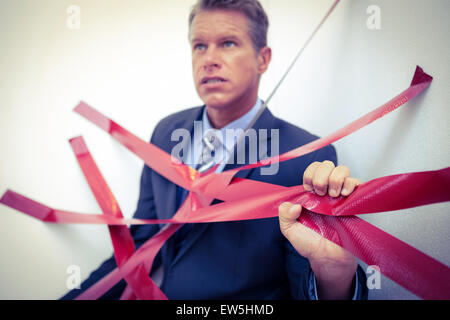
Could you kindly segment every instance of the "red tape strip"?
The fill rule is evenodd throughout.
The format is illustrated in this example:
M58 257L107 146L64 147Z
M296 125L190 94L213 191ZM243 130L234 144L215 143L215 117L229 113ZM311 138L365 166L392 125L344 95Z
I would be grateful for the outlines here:
M318 214L334 216L349 216L399 210L435 203L450 201L450 195L447 191L450 187L450 167L439 170L400 174L378 178L367 182L359 186L350 196L334 198L327 196L323 197L304 190L302 186L285 187L252 180L242 179L222 198L217 198L227 201L210 207L206 207L180 212L171 219L127 219L102 215L74 213L51 208L10 190L5 193L0 202L45 222L56 223L104 224L112 226L117 225L130 225L178 223L203 223L248 220L278 217L278 206L283 202L287 201L302 205L302 207ZM237 198L234 192L239 191L239 198L235 200L225 200L229 197ZM251 194L262 187L266 189L262 192Z
M114 138L140 157L161 175L191 191L186 201L171 220L154 220L124 219L119 215L82 215L52 209L9 190L2 198L1 202L44 221L59 223L102 223L112 225L155 223L173 223L147 242L119 267L78 297L83 299L99 297L122 278L134 273L135 268L144 264L147 275L154 258L164 242L180 227L179 223L228 221L265 218L276 216L278 205L285 200L302 204L306 208L322 214L305 213L301 215L300 222L348 250L367 263L379 265L384 274L421 297L428 299L449 298L450 286L442 286L442 280L450 280L449 268L414 248L356 217L331 217L326 215L339 216L397 210L436 202L449 201L449 195L441 190L448 190L450 177L449 168L443 170L406 174L376 179L360 186L350 197L337 199L320 197L306 192L300 187L285 188L255 181L232 177L239 171L268 164L266 161L217 174L213 173L201 176L194 170L184 165L174 164L170 156L158 148L141 140L84 103L80 103L75 110L105 130ZM397 108L424 90L430 83L432 78L425 74L418 66L410 87L386 104L329 136L281 155L279 159L271 158L272 162L285 161L318 149L354 132ZM206 208L212 196L228 202ZM147 293L153 298L163 298L156 292ZM114 211L114 205L101 210ZM430 188L421 188L424 184Z
M75 154L78 162L93 193L100 207L105 215L113 216L119 218L124 218L116 200L94 161L82 137L77 137L70 140L70 143ZM161 298L165 298L165 296L149 276L149 271L143 265L139 265L130 273L123 276L132 289L132 291L127 290L126 298L130 300L135 298L135 294L139 299L144 300L152 299L156 295ZM134 241L128 227L123 225L108 225L109 230L113 246L116 263L119 268L128 260L135 250Z

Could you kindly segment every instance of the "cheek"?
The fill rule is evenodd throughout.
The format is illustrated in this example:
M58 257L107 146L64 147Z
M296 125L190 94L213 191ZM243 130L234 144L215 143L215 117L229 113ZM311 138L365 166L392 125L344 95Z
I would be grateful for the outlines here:
M198 64L194 63L192 63L192 72L194 79L197 79L199 75L198 66Z
M257 65L255 60L254 57L250 57L247 55L239 57L236 57L233 62L233 70L235 74L239 76L239 79L244 80L250 81L257 77L258 75Z
M201 63L200 59L196 58L192 58L192 69L194 77L197 77L199 74Z
M245 91L254 86L257 80L257 73L254 68L248 65L243 64L238 66L238 72L236 72L236 85L238 86L237 90L240 91Z

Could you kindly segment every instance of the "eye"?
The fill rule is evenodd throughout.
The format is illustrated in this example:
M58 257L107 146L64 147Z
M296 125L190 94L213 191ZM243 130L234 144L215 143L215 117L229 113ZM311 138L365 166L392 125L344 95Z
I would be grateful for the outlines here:
M226 41L222 43L223 47L228 48L230 48L236 46L236 43L233 41Z
M193 47L194 50L196 51L200 51L205 49L207 47L203 44L199 43L197 45L196 43Z

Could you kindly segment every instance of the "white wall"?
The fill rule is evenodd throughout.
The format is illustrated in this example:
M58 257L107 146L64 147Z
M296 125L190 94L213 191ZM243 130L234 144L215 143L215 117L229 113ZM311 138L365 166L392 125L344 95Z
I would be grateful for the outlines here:
M192 0L150 1L88 0L0 0L0 149L2 153L0 165L0 195L9 188L55 208L90 213L101 213L66 141L77 135L83 134L95 159L127 217L133 215L138 195L138 183L142 162L98 129L74 113L72 109L82 99L144 139L148 139L156 123L164 116L184 108L200 104L191 79L190 56L187 40L187 17ZM270 104L271 110L277 115L322 137L387 101L408 86L417 63L434 77L431 87L423 94L394 113L336 144L340 161L351 168L354 176L367 180L386 175L406 172L438 169L448 166L449 152L450 50L448 45L450 0L421 1L417 0L343 0L314 40ZM56 299L66 292L67 266L80 265L83 279L113 252L106 227L98 226L45 224L4 206L0 206L0 299ZM274 53L272 64L262 83L261 98L265 99L300 47L331 4L332 0L264 0L271 23L269 38ZM371 215L363 218L450 266L449 204L437 204L409 210ZM380 290L371 290L370 297L374 299L415 299L413 295L383 276ZM373 3L381 8L381 30L368 30L366 8ZM81 23L79 31L66 27L67 9L71 4L81 7Z

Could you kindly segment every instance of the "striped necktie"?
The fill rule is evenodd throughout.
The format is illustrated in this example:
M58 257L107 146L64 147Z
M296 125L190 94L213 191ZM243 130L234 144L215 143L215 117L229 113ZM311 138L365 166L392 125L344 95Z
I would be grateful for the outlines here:
M202 141L202 153L199 166L196 168L200 172L204 172L210 169L215 163L216 158L220 159L221 156L223 156L223 146L222 144L213 130L208 130L205 134Z
M225 160L220 158L224 154L223 145L220 140L214 132L214 130L208 130L205 134L202 141L202 152L199 165L197 167L197 171L204 172L210 169L214 166L216 158L223 161ZM185 224L175 233L176 247L177 252L183 245L185 240L188 233L192 228L194 224ZM188 195L188 191L184 189L181 189L181 193L178 200L178 206L179 208Z

